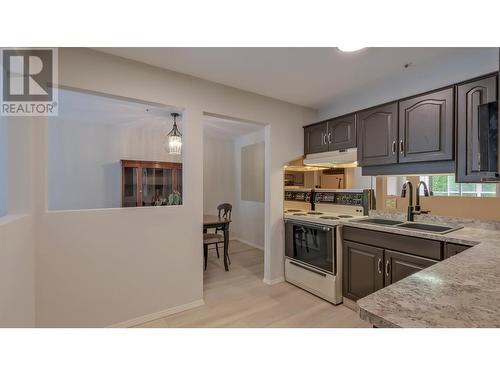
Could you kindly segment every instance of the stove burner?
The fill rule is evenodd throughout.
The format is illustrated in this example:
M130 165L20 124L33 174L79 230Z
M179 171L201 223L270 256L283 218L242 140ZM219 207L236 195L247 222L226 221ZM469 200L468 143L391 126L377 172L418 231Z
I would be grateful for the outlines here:
M324 216L320 217L320 219L333 220L338 220L339 218L340 217L330 216Z
M349 215L338 215L339 218L353 218L353 216Z
M297 216L306 216L306 214L304 213L295 213L292 215Z
M285 211L290 213L294 212L301 212L301 210L297 209L289 209Z
M309 215L322 215L325 213L319 212L311 211L306 213Z

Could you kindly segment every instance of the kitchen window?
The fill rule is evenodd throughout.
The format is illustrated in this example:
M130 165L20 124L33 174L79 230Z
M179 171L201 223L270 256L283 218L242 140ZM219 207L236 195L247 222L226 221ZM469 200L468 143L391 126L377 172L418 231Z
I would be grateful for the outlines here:
M500 184L488 183L490 184L472 183L459 183L455 182L455 175L431 175L429 176L420 176L420 181L424 181L428 185L431 195L436 196L450 196L473 197L500 197Z

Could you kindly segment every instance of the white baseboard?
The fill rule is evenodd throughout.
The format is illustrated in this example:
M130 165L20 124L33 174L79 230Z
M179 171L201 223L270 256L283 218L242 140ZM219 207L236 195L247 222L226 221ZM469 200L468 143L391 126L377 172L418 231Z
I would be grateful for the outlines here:
M230 240L234 240L238 241L247 245L258 249L264 251L264 247L250 242L245 240L238 237L230 237Z
M145 315L122 322L114 324L107 328L128 328L154 320L177 313L201 306L205 304L203 298L189 303L177 306L157 312L150 314Z
M284 277L280 277L271 280L264 278L263 281L266 284L270 285L274 285L285 281L285 279Z

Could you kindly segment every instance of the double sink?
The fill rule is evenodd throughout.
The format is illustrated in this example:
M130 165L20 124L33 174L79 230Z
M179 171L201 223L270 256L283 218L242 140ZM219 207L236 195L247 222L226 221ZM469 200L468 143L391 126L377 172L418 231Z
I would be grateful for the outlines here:
M354 222L371 224L386 226L391 226L413 230L442 234L449 233L456 230L461 229L461 227L453 227L438 225L421 223L411 222L406 222L386 219L376 218L368 218L364 219L356 220Z

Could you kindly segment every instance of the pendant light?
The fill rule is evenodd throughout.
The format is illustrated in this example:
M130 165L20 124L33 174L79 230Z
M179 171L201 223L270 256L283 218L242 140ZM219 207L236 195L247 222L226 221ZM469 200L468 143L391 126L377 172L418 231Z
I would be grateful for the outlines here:
M176 118L180 115L177 113L173 113L170 115L174 118L174 122L172 130L168 133L167 138L164 144L165 149L167 149L169 154L174 155L180 155L182 147L182 135L178 129L176 122Z

